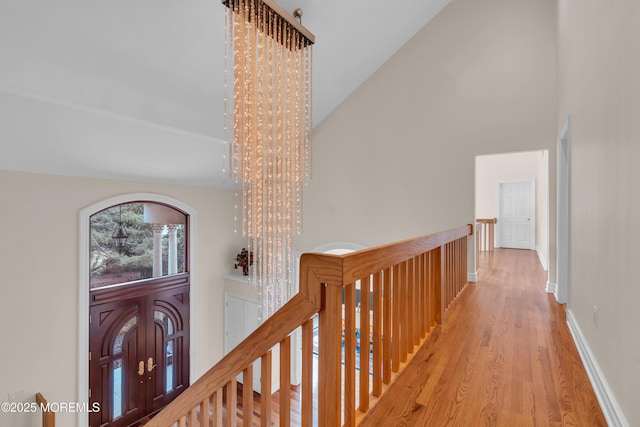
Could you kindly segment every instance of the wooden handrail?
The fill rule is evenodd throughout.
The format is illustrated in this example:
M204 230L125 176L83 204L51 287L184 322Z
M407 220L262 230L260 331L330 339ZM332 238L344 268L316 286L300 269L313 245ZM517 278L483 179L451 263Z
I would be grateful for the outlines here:
M48 405L47 401L39 391L36 395L36 402L42 413L42 427L55 427L55 412L48 410Z
M243 425L252 425L254 413L252 386L253 362L260 361L262 383L259 409L262 425L270 425L278 417L281 427L292 424L289 392L290 388L290 334L302 326L302 370L299 424L303 426L320 425L324 426L355 425L375 402L406 364L436 324L441 323L446 309L467 284L467 236L473 232L473 225L468 226L342 255L303 253L300 263L300 292L148 423L147 427L222 425L237 425L236 413L243 413ZM271 366L280 361L280 405L278 414L271 412ZM242 402L237 401L236 377L241 373L243 378ZM313 364L318 364L319 383L314 397ZM271 351L277 345L280 349L280 357L272 358ZM360 288L361 306L356 305L356 287ZM357 352L364 356L356 363ZM316 334L318 343L316 350L313 343ZM312 320L318 314L317 326ZM314 406L319 409L314 416Z

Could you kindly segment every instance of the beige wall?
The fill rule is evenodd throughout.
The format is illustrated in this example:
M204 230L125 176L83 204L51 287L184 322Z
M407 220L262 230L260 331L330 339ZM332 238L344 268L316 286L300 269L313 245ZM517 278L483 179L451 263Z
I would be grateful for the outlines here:
M451 3L363 84L316 129L314 135L314 176L305 193L303 236L298 240L298 248L305 251L332 241L350 241L368 246L460 226L474 220L474 161L475 155L554 148L551 163L555 166L556 122L556 10L554 0L457 0ZM552 231L555 240L555 167L552 178Z
M638 337L640 289L636 262L640 257L638 218L640 214L640 199L638 189L640 178L640 54L640 4L635 0L621 0L614 2L587 2L576 0L559 0L559 107L558 122L562 125L567 115L571 115L570 136L571 155L570 202L571 241L569 307L629 424L633 426L640 425L640 342ZM598 306L598 327L593 322L593 305Z
M197 247L194 256L197 283L192 283L206 302L197 313L194 341L197 349L195 372L201 374L222 356L223 318L222 306L224 285L223 276L232 271L232 258L243 243L233 232L233 193L227 190L32 174L0 171L0 237L0 264L2 272L2 283L0 287L0 317L3 327L3 343L0 355L0 400L5 401L9 393L23 390L25 399L33 401L33 395L40 390L52 402L75 402L77 397L78 295L78 216L80 210L99 201L126 193L159 193L181 201L197 211ZM0 424L15 427L36 426L38 417L26 415L0 414ZM74 414L58 413L57 420L60 426L76 425Z
M548 218L548 169L546 165L548 158L547 150L479 156L475 160L475 218L499 218L498 197L498 181L522 181L535 180L535 248L546 270L547 248ZM499 246L499 236L497 232L495 244Z

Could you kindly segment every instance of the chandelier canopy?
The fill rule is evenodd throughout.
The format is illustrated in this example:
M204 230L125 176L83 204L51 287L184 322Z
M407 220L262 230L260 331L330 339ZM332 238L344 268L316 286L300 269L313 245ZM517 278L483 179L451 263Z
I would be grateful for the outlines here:
M311 160L311 58L314 36L271 0L222 0L227 9L225 15L226 38L225 43L225 141L229 146L229 172L236 185L236 198L242 207L242 233L249 239L249 250L255 254L256 265L251 271L249 282L259 290L263 321L280 307L291 297L293 280L292 252L294 239L302 230L302 188L310 178ZM234 91L229 95L230 85Z

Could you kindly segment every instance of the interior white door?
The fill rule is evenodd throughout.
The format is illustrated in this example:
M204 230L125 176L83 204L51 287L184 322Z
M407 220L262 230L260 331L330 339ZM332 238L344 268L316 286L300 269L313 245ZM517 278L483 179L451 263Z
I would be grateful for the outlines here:
M534 191L534 181L524 181L520 182L504 182L499 184L500 188L500 217L498 222L500 226L500 247L506 248L529 249L534 249L534 237L535 223L534 214L535 210L533 193Z

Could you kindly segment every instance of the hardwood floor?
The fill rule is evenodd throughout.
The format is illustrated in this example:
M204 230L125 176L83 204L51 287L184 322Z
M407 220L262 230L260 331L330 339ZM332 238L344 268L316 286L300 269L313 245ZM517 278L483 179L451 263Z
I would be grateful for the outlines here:
M546 276L534 251L499 249L493 252L482 252L479 281L469 285L447 312L444 326L435 330L431 337L370 413L362 420L362 426L607 426L566 324L564 306L557 304L553 296L544 292Z

